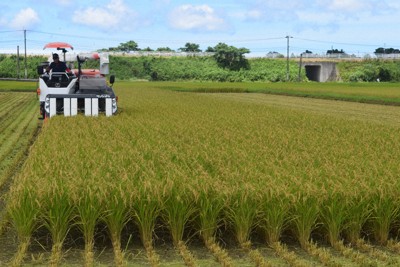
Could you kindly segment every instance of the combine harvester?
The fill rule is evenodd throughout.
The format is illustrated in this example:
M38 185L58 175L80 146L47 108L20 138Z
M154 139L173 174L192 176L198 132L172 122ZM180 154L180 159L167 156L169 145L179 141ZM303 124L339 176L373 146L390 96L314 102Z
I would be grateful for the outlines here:
M113 75L110 76L110 82L111 86L108 86L105 77L109 72L109 63L108 54L102 53L79 54L75 56L70 56L66 57L67 48L73 50L72 46L66 43L57 43L48 43L44 48L55 48L62 51L64 62L78 62L78 69L73 69L69 72L54 72L46 73L46 69L49 65L49 62L42 63L37 69L39 76L39 88L36 90L40 100L40 112L44 119L48 117L50 118L58 114L66 116L74 116L81 112L86 116L97 116L102 112L107 116L113 116L117 111L117 97L114 92L112 86L115 80ZM82 69L81 66L87 60L100 60L100 69Z

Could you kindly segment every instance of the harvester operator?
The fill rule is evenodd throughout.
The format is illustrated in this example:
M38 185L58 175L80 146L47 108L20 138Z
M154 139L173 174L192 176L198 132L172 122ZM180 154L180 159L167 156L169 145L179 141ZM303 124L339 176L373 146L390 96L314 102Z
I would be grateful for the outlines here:
M56 53L54 53L52 57L53 58L53 62L46 68L46 70L48 74L51 69L54 72L70 72L70 70L67 66L65 62L59 60L59 55Z

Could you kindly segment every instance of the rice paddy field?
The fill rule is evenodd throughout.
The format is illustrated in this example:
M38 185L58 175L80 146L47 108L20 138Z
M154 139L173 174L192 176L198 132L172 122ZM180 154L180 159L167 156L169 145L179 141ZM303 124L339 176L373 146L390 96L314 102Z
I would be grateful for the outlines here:
M312 98L267 94L262 84L173 83L121 82L114 85L119 98L119 112L117 116L92 118L80 116L69 118L57 116L43 123L37 121L37 108L27 109L24 119L41 128L21 169L13 175L8 174L2 194L0 240L0 264L10 266L294 266L400 266L400 244L398 240L400 227L400 108L396 103L400 97L396 84L378 84L362 86L337 84L328 86L324 99L318 99L315 92L325 95L315 84L292 85L306 96L314 91ZM20 100L38 105L35 95L28 93L2 92L0 98L17 93ZM1 102L0 114L13 114L15 109L7 108L9 101ZM0 153L8 152L6 144L13 134L2 138ZM17 132L10 123L1 125L1 130ZM356 102L359 96L369 96L370 104ZM330 94L345 96L347 101L334 101Z
M36 119L37 103L34 93L30 93L24 92L20 93L6 92L0 92L0 188L2 188L9 178L20 165L25 158L27 152L27 148L33 140L38 130L39 123Z

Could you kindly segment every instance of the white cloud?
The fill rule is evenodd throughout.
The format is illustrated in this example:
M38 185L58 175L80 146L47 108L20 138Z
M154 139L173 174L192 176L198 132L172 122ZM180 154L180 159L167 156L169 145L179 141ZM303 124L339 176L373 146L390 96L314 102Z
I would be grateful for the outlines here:
M263 18L264 17L264 13L261 10L257 9L252 9L252 10L237 12L232 13L232 17L243 20L258 20Z
M72 4L73 2L73 0L58 0L57 3L61 4L59 5L67 6Z
M332 10L351 11L356 11L368 7L369 5L367 1L353 0L334 0L329 4L328 8Z
M334 22L338 20L338 16L335 14L331 12L330 13L324 12L318 12L320 13L315 12L311 13L312 12L297 12L297 15L300 21L304 23L304 22L311 23L316 24L314 23L321 24L326 24Z
M113 30L132 31L136 26L136 22L137 14L132 10L126 6L123 0L111 0L110 3L103 7L89 7L85 9L81 9L74 12L72 19L74 23L97 27L107 31L108 30Z
M172 27L177 29L184 30L207 31L215 31L226 30L228 27L227 22L216 14L215 10L207 5L181 5L172 11L169 16L169 22Z
M292 21L296 16L296 11L299 10L304 9L312 5L311 3L309 4L303 1L295 0L258 0L253 3L249 5L248 1L243 1L243 8L233 13L232 12L232 16L241 20L248 21L261 21L274 22L272 21L281 22L288 22Z
M40 21L39 17L35 10L31 8L27 8L19 11L14 18L10 21L10 26L15 29L25 29L29 28L33 26Z

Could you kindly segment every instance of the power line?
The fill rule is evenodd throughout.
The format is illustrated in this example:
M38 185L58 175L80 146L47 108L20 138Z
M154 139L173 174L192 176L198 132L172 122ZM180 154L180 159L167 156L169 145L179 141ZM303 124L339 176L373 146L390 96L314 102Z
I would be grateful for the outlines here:
M23 30L7 30L5 31L0 31L0 33L4 33L17 32L23 32Z
M46 32L33 30L27 30L30 32L49 35L62 36L76 38L101 40L105 40L109 41L112 40L117 41L121 41L121 38L115 39L107 37L82 36L82 35L63 34L50 32ZM236 39L226 40L224 41L237 42L257 42L275 40L283 39L286 37L272 37L270 38L266 38L244 39ZM183 40L159 39L158 39L134 38L138 41L157 42L186 42ZM194 42L221 42L221 39L207 40L201 39L203 40L194 40Z
M295 39L306 41L321 43L333 44L338 45L342 45L359 46L375 47L379 46L378 47L381 45L371 44L366 44L348 43L339 42L325 41L319 40L307 39L301 38L297 38Z
M113 39L105 37L96 37L88 36L76 35L64 34L56 33L46 32L31 30L28 31L30 32L42 34L52 35L59 36L71 37L75 38L88 39L107 40L113 40Z
M203 45L208 45L213 42L236 43L243 43L243 45L255 46L256 47L250 48L252 53L272 51L277 49L280 50L287 49L288 45L284 48L284 43L278 40L283 40L287 38L287 36L276 36L272 37L260 38L222 39L218 39L210 40L212 39L192 40L191 42L199 43ZM100 45L105 46L109 45L109 42L118 42L122 43L131 37L125 37L118 38L86 36L73 34L69 34L32 30L8 30L4 31L0 31L0 33L7 33L26 32L33 36L36 34L40 34L52 36L59 36L80 39L92 40L91 44L84 44L87 42L82 42L83 44L78 46L84 49L89 48L93 48ZM338 42L305 38L291 37L295 40L324 44L335 45L357 46L362 49L350 48L354 54L365 53L370 53L361 50L366 50L361 47L380 47L383 45L370 44ZM150 45L164 45L168 46L187 42L187 40L170 39L166 40L162 39L142 38L133 38L137 42L145 42L145 46ZM3 37L0 41L3 47L9 47L13 45L21 44L24 40L15 39L15 35L10 34L8 39ZM30 38L25 41L28 41L30 46L35 49L42 48L43 42L42 38ZM322 52L327 51L319 47L315 47L301 48L303 47L290 46L294 50L316 50ZM109 41L103 43L99 41ZM269 46L269 44L273 44L273 46ZM303 44L302 46L307 46Z
M0 43L6 43L17 42L21 42L21 40L1 40Z
M92 36L87 36L70 34L66 34L51 32L40 31L34 30L26 30L28 32L57 36L61 36L75 38L95 40L120 41L124 41L127 39L117 38L104 37ZM287 38L284 36L279 37L264 38L234 39L227 39L223 40L219 39L211 39L193 40L193 42L199 42L203 43L210 42L234 42L238 43L239 42L243 43L248 42L262 42L276 40L281 40ZM332 41L311 39L303 38L293 37L294 39L299 40L318 43L322 43L338 45L360 46L371 47L379 47L383 45L379 44L370 44L356 43L338 42ZM180 42L185 42L185 40L158 39L136 38L134 40L140 41L151 42L158 42L156 43L167 42L171 43ZM6 31L0 31L0 33L23 32L24 30L8 30Z

